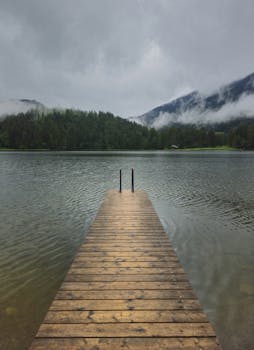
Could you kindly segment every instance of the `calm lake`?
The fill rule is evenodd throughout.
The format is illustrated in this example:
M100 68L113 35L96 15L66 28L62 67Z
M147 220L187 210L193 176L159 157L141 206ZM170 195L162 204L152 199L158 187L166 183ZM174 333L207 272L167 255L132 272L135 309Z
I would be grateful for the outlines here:
M254 341L254 152L176 152L0 152L0 349L9 350L23 350L27 349L55 294L76 252L108 189L118 188L118 169L123 168L123 188L130 188L130 170L134 167L136 188L143 189L147 191L187 273L191 283L217 333L224 350L253 349Z

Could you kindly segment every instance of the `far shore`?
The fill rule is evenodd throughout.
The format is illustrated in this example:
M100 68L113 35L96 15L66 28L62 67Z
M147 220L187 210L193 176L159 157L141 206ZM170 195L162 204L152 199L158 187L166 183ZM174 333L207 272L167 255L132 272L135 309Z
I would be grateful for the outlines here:
M62 150L46 149L24 149L4 148L0 148L0 152L9 152L13 151L18 152L72 152L77 152L81 151L92 152L107 152L122 151L135 152L140 151L144 152L157 151L173 152L192 151L247 151L244 149L236 148L228 146L219 146L215 147L197 147L183 148L161 149L70 149L66 150L60 149Z

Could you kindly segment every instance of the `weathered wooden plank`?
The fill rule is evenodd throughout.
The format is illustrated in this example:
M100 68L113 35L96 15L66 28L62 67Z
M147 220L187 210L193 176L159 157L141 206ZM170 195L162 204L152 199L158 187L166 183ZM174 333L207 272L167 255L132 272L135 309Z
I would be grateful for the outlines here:
M144 220L137 224L136 221L139 221L138 217L135 218L131 221L130 217L125 217L125 214L124 217L120 218L118 216L115 220L115 218L111 216L106 216L108 217L103 220L99 221L98 222L96 218L94 222L95 223L90 226L91 232L96 231L100 231L104 230L105 232L112 231L120 231L118 230L124 231L133 230L137 229L146 232L146 228L148 232L154 231L157 232L165 232L162 225L157 221L155 222L154 220L150 219L151 215L147 215L144 219ZM138 211L139 217L140 218L141 218L143 214L139 212ZM122 226L123 219L125 220L125 224L123 225Z
M55 300L62 299L80 299L78 300L85 299L114 299L112 300L119 299L196 299L194 293L190 290L165 290L106 290L78 291L72 290L74 291L64 291L60 290L56 295Z
M143 231L146 229L151 232L152 230L160 232L165 232L163 227L158 218L158 216L156 220L153 216L155 214L147 213L146 215L138 210L136 214L138 214L132 217L123 213L121 218L119 215L113 216L115 211L113 208L110 208L112 212L112 215L106 215L102 220L98 220L98 218L101 214L99 213L90 227L91 231L95 230L99 230L112 231L110 230L117 231L119 230L126 231L133 229L139 229ZM124 211L124 208L121 209ZM133 213L130 215L134 215ZM124 226L123 224L124 221Z
M164 274L158 275L154 274L150 274L123 275L125 274L117 275L108 274L94 275L86 275L80 274L68 273L65 279L66 282L94 282L98 281L109 282L139 282L140 280L144 282L146 281L148 282L179 281L188 281L186 274Z
M178 266L171 268L167 267L163 268L155 267L156 268L130 267L95 267L96 268L90 267L89 268L77 267L72 265L69 271L70 274L101 275L105 274L122 275L128 275L147 274L161 274L159 275L165 274L169 275L174 274L183 274L184 272L183 268L178 265Z
M104 337L136 337L134 336L150 337L210 337L215 335L210 323L163 323L163 326L159 323L116 323L112 324L104 323L88 323L86 324L42 324L38 332L37 337Z
M140 252L134 251L127 251L123 252L119 251L92 251L94 252L89 251L85 252L86 251L79 251L76 256L84 256L88 257L92 256L97 257L109 257L109 256L117 258L126 257L133 257L137 258L150 257L160 257L161 259L165 259L168 257L176 257L176 253L172 251L171 252L167 252L161 253L163 252L147 251Z
M114 237L118 238L129 239L133 238L133 239L137 238L138 239L146 239L144 238L151 239L155 239L157 240L164 239L168 238L168 235L164 232L165 233L159 232L155 232L153 231L147 232L139 230L140 231L134 230L136 231L130 230L125 232L123 231L111 231L107 232L100 230L102 231L90 232L92 233L88 235L85 237L89 237L100 238L105 238L114 239Z
M162 230L155 229L149 226L149 228L144 227L144 225L141 227L134 227L126 228L128 227L123 228L119 227L119 228L112 229L106 228L93 228L90 233L92 235L96 234L99 235L108 236L112 235L129 236L134 235L146 237L145 236L152 238L153 237L162 237L166 238L167 234Z
M111 350L115 349L128 350L197 350L219 350L221 349L215 337L202 338L200 337L192 337L184 338L180 337L174 338L173 337L169 338L142 338L136 337L130 338L126 337L122 338L96 338L41 338L35 339L30 349L31 350Z
M126 246L129 248L139 248L137 249L143 248L148 249L159 248L161 247L168 250L173 250L172 244L168 243L148 243L150 242L142 243L144 242L139 243L134 241L127 244L126 242L120 243L118 241L117 245L115 242L111 243L108 242L104 243L99 243L97 242L96 244L87 242L80 247L83 248L93 248L97 249L97 248L101 249L108 248L120 248L120 251L122 248L126 248ZM110 249L113 250L115 249Z
M155 237L154 233L150 235L145 235L139 234L137 233L135 238L132 234L110 234L106 235L106 234L95 235L94 234L93 239L89 238L93 236L87 237L87 239L83 242L93 242L93 241L105 243L106 242L116 241L120 243L128 241L133 242L141 242L141 243L146 241L147 243L150 242L163 242L169 239L165 236L159 235Z
M97 216L91 226L91 228L97 228L101 229L107 227L110 229L116 229L119 227L123 229L130 227L138 227L142 228L147 227L151 229L154 228L157 230L162 230L163 228L158 218L157 219L154 217L154 213L150 212L145 214L138 210L137 209L136 215L132 213L128 215L124 212L122 216L118 215L114 216L115 210L112 208L110 208L111 214L104 215L100 220L101 212ZM125 221L125 225L121 225L124 217Z
M179 262L174 260L172 261L153 261L155 262L147 261L121 261L117 260L109 261L100 261L96 260L92 261L89 259L82 257L80 257L75 259L75 260L71 266L74 268L111 268L115 267L124 268L168 268L178 267L180 266Z
M68 282L66 281L61 285L60 290L135 290L139 289L153 290L168 289L172 290L187 289L191 289L190 283L186 280L187 281L167 282L145 282L141 281L131 282L80 282Z
M116 228L118 229L110 228L112 229L104 228L94 228L86 235L89 236L96 235L101 237L102 236L118 236L127 237L131 236L136 235L137 239L139 236L144 237L148 237L152 238L152 237L156 238L161 237L166 238L167 236L166 232L165 231L152 228L147 228L143 227L137 228Z
M145 235L140 235L136 237L124 235L118 234L120 235L99 235L87 237L84 242L84 243L88 242L97 244L98 243L116 243L116 241L120 243L129 243L127 242L133 243L137 242L138 243L159 243L163 244L164 242L166 243L168 239L167 237L160 236L154 237L154 235L144 236Z
M164 240L163 238L159 239L154 239L146 237L142 238L132 238L128 237L124 238L120 236L121 237L110 237L108 238L104 236L103 237L91 238L87 238L84 243L90 243L95 245L98 244L106 244L104 243L111 244L115 244L117 239L119 244L136 244L141 245L139 244L145 245L148 243L152 245L154 244L161 245L168 244L168 240L165 238Z
M168 255L170 256L164 255L166 256L145 256L141 255L135 256L120 256L122 257L114 256L103 256L96 254L97 255L92 255L90 254L89 256L84 253L77 253L76 258L73 263L80 261L98 262L98 263L109 262L154 262L167 263L173 261L178 263L178 258L174 255L175 256Z
M141 310L121 311L117 310L113 311L93 311L49 311L44 319L44 323L58 323L56 324L65 323L69 324L74 323L89 323L93 322L98 323L124 323L134 322L138 323L141 322L146 323L153 322L193 323L204 323L208 322L206 315L202 311L160 310L153 310L145 311Z
M109 252L114 252L114 251L119 253L124 252L139 252L139 254L145 253L149 254L153 253L158 252L162 254L173 253L175 253L172 247L170 250L170 248L161 246L157 247L145 247L139 246L141 247L116 246L118 245L105 247L95 246L88 246L86 247L85 245L80 247L79 251L82 252L104 252L102 253Z
M122 300L116 299L118 300L57 300L55 299L51 305L49 310L53 311L62 310L84 311L87 310L201 310L198 300L180 299L176 300L172 299L164 300L165 299L157 300L152 299L148 300L142 300L136 299Z
M112 230L112 224L107 226L107 225L100 224L96 226L92 226L91 229L92 232L108 232L106 231L119 233L119 232L123 233L127 233L131 232L132 233L136 233L141 232L145 234L153 233L154 234L159 233L163 234L163 228L159 228L159 230L157 225L152 226L149 222L148 225L143 224L138 226L136 225L127 226L125 222L125 226L123 226L123 223L118 224L120 225L115 224Z

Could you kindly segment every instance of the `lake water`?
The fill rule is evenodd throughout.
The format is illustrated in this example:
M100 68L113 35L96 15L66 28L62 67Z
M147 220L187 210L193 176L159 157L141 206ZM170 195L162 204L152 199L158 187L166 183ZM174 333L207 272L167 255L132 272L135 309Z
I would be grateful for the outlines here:
M187 273L192 285L216 331L224 350L253 349L254 341L254 152L114 152L110 153L90 152L44 152L40 153L24 152L0 152L0 349L9 350L23 350L27 349L55 294L76 252L108 189L118 188L118 169L123 168L123 188L130 188L130 169L134 167L136 187L147 191Z

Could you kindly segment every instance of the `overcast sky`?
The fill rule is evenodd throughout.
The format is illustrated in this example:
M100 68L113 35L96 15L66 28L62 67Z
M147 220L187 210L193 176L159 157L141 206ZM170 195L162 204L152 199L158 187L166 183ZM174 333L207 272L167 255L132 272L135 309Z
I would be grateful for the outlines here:
M24 98L35 99L50 107L57 106L110 111L123 117L141 114L156 106L191 90L209 91L225 83L244 76L254 71L254 47L253 43L254 27L254 0L248 0L76 0L0 0L0 100L12 98Z

